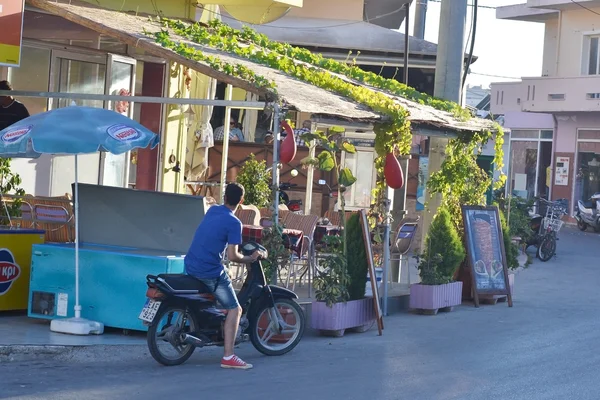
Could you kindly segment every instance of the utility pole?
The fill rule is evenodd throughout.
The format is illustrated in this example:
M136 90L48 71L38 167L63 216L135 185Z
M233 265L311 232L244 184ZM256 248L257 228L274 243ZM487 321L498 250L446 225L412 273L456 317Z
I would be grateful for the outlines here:
M462 75L465 58L464 49L465 32L467 12L467 0L441 0L441 6L438 45L437 51L434 96L443 99L459 103L461 97ZM429 137L429 175L440 170L448 140L442 137ZM425 211L423 221L422 237L424 241L431 222L441 203L441 196L437 194L428 198L429 202L428 207Z
M426 19L428 0L415 0L415 19L413 36L420 39L424 39Z

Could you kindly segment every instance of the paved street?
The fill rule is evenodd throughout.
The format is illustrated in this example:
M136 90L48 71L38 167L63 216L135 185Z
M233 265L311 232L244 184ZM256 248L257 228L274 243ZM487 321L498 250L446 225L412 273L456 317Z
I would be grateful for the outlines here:
M216 349L198 351L183 367L162 368L152 360L143 346L99 347L83 351L70 361L7 363L0 365L1 388L0 398L27 399L218 399L259 399L272 398L295 399L479 399L598 399L600 394L598 338L600 326L600 312L597 302L600 283L600 265L598 261L599 235L563 229L558 247L558 257L547 263L536 262L516 276L514 306L511 310L505 303L475 309L471 304L463 305L451 313L428 316L401 314L386 318L384 337L377 337L373 330L364 334L351 334L339 339L308 336L293 353L277 358L260 356L248 343L239 350L240 355L256 365L253 371L221 370L218 366L220 352Z

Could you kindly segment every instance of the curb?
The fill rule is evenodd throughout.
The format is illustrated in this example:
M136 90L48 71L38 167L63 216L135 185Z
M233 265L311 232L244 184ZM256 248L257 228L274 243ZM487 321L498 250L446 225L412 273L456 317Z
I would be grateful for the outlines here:
M36 345L0 345L0 362L10 362L29 361L53 359L65 355L73 350L73 346Z
M0 345L0 363L39 361L58 361L81 362L106 362L127 360L144 359L151 357L145 345L137 344L132 345L81 345L77 346L67 345Z

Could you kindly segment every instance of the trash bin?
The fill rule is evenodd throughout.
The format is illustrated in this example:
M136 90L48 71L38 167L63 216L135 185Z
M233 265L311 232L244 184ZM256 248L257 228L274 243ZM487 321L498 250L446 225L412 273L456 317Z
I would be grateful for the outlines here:
M6 311L25 310L28 308L29 286L30 280L32 245L35 244L44 243L45 231L32 229L6 229L0 231L0 311Z

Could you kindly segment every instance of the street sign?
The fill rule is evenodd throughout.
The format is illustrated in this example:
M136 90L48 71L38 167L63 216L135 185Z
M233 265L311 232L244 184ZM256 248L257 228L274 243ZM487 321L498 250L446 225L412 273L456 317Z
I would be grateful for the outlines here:
M2 32L0 35L0 66L19 67L21 60L22 39L23 33L24 9L24 4L25 0L0 0L0 25L2 28Z

